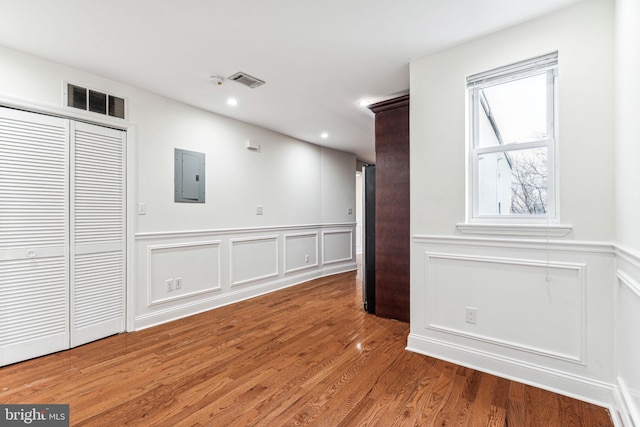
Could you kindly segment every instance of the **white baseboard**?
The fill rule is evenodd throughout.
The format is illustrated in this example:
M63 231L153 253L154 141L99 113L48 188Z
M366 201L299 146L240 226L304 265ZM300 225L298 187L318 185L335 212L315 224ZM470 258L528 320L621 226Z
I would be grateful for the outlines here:
M446 361L508 379L516 381L567 396L609 408L613 403L613 390L611 385L605 382L597 381L530 363L464 346L414 334L409 334L407 350Z

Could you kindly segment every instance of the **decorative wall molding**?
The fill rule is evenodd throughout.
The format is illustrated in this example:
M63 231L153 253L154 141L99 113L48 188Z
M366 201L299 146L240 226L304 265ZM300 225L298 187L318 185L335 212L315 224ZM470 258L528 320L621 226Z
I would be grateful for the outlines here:
M160 278L156 277L154 257L160 252L164 252L186 250L191 250L199 248L213 248L220 249L221 240L205 241L182 243L163 244L147 246L147 279L146 283L147 291L147 302L148 306L162 305L175 300L191 298L197 296L221 290L220 264L221 262L219 255L211 262L215 263L218 274L212 278L214 281L209 287L195 291L189 291L159 298L154 297L153 293L154 285L154 281L165 280L167 278Z
M413 243L431 245L450 245L476 247L490 247L500 249L524 249L545 250L552 249L555 251L595 253L607 255L614 255L616 246L612 243L604 242L571 241L565 240L517 239L482 237L452 236L417 235L413 235L412 238Z
M612 402L613 388L611 384L538 364L515 358L433 338L421 336L411 333L408 338L407 350L433 357L504 378L520 382L599 405L610 407Z
M636 253L619 247L615 249L618 257L616 274L615 325L616 344L615 373L615 406L616 412L622 420L621 424L625 426L640 426L640 397L638 393L640 386L640 374L638 374L638 357L640 357L640 348L637 343L640 329L640 259Z
M425 252L425 307L428 307L426 315L426 328L480 341L516 350L523 351L570 362L584 365L584 360L586 336L586 277L585 273L586 265L582 263L556 262L506 257L461 255L453 254ZM567 341L576 337L578 341L575 353L569 351L562 353L539 345L535 346L519 343L507 338L502 338L481 333L475 333L458 327L454 324L446 325L436 323L433 313L437 310L436 305L443 302L431 295L437 291L438 281L432 276L442 276L435 274L434 260L440 260L451 261L457 265L455 270L464 272L465 264L482 264L484 269L490 269L495 277L495 282L499 281L502 265L508 268L517 267L529 268L529 270L538 270L540 275L548 275L550 270L565 270L575 275L576 285L579 294L576 302L578 318L573 321L578 326L578 330L568 330L564 331ZM552 282L548 280L544 283L548 295L551 291L549 287ZM558 328L564 327L569 328L565 322L558 322ZM519 283L513 288L522 288L525 284ZM566 287L568 283L564 282L556 285Z
M318 249L319 241L319 237L318 232L313 232L309 233L302 233L284 234L284 270L285 274L293 273L299 271L318 267L319 263ZM294 247L293 241L302 239L311 241L312 243L313 251L309 254L296 254L299 255L303 255L303 259L304 265L301 261L298 266L298 264L288 261L292 255L292 253L298 249ZM309 260L304 260L304 256L309 256Z
M640 298L640 284L636 281L630 276L622 270L618 269L616 275L620 283L624 284L630 290L638 297Z
M230 239L229 244L230 249L229 251L230 281L231 287L243 285L248 283L260 281L279 276L279 240L278 235L268 235L266 236L260 236ZM257 267L253 267L260 272L237 280L236 277L240 275L240 270L246 271L250 271L249 266L254 266L259 263L262 263ZM241 256L239 248L244 246L248 249ZM271 252L265 252L264 248L272 245L273 247ZM262 248L257 248L259 243ZM272 262L268 262L270 257Z
M257 227L230 228L220 229L189 230L175 231L147 232L135 233L135 237L137 241L142 241L160 239L170 239L181 238L202 237L240 234L254 234L280 232L299 230L320 229L355 227L357 223L354 222L350 223L336 223L320 224L290 225Z
M353 235L353 228L348 230L340 230L322 231L323 252L322 263L324 265L345 262L354 260ZM335 257L332 257L332 251L328 242L329 236L337 236L339 235L344 235L343 240L348 243L348 250L346 245L340 253L337 253Z
M320 277L354 270L357 268L352 240L355 223L281 226L215 230L191 230L175 232L140 233L135 236L131 252L139 265L130 283L141 283L140 287L130 287L129 302L131 317L129 330L137 330L237 302ZM166 292L165 279L192 277L184 284L210 284L193 291L185 287L179 292ZM325 240L319 236L324 232L339 239L329 240L329 247L325 247ZM333 262L329 265L323 265L320 261L320 254L326 254ZM194 250L197 261L185 257L188 250ZM304 259L309 254L309 266Z
M634 392L630 390L623 378L617 376L616 380L615 397L615 405L617 409L617 415L623 419L622 424L624 426L636 426L640 425L640 410L636 405L632 396Z
M616 256L625 261L629 263L639 270L640 270L640 253L636 251L617 245L615 249Z
M411 332L408 349L520 381L607 406L614 405L614 309L617 248L613 243L568 240L471 236L416 235L412 236ZM466 307L477 308L477 324L470 324L464 320ZM633 269L626 261L620 268ZM550 281L546 280L547 269L551 269ZM636 273L629 270L630 275L637 281ZM625 334L633 333L631 327Z
M134 330L139 330L154 326L228 305L286 288L318 278L355 270L355 265L336 265L329 268L311 270L287 277L269 281L248 287L241 287L231 290L190 300L174 301L159 307L154 307L153 311L142 312L134 317Z
M499 236L536 237L551 237L555 238L564 237L570 234L573 228L571 225L557 224L501 224L479 223L460 223L455 226L461 233L478 235Z

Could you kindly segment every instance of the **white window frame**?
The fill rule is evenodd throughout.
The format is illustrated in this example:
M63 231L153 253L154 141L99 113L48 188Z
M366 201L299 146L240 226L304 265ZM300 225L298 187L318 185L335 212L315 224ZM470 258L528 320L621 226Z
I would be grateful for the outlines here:
M468 207L467 211L468 223L489 224L554 224L559 222L557 182L557 115L558 85L557 81L558 69L558 53L553 53L538 57L467 77L469 126L468 155ZM511 151L536 148L545 147L547 151L547 213L543 215L479 215L479 157L486 154L497 153L507 153ZM547 138L533 141L486 147L479 147L480 98L479 91L484 88L540 74L547 74Z

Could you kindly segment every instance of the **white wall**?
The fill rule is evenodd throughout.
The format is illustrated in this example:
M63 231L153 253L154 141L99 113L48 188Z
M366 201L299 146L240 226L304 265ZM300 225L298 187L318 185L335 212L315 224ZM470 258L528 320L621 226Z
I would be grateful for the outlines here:
M616 367L615 380L619 412L628 425L640 425L640 342L638 338L640 334L640 195L638 189L640 185L640 96L640 31L640 3L636 0L615 0L616 94L616 129L616 174L617 186L616 198L617 228L616 239L620 247L616 275Z
M614 315L615 238L614 97L613 37L614 33L613 4L610 0L586 0L574 6L415 61L411 65L411 222L412 236L411 333L407 344L410 349L605 405L613 405ZM559 54L559 125L558 148L560 222L573 228L563 240L546 236L493 235L488 230L468 237L455 226L465 222L466 76L558 50ZM465 323L465 307L477 308L477 324Z
M129 148L129 232L131 237L129 259L129 329L137 329L216 307L321 276L355 269L355 216L347 211L355 209L355 155L313 145L261 128L204 111L142 90L5 48L0 46L0 103L29 107L97 122L127 127ZM206 156L206 204L174 203L174 148L203 152ZM64 81L125 97L128 103L127 123L63 106ZM245 149L246 139L253 139L261 145L259 153ZM182 278L182 288L168 291L166 281ZM138 202L146 205L147 215L135 215ZM256 215L256 206L263 206L263 215Z
M466 76L557 50L559 54L559 172L560 222L573 225L575 239L595 241L612 241L615 235L613 150L613 28L611 1L603 0L586 2L543 18L484 37L411 63L411 167L413 184L411 189L413 233L456 235L456 223L465 222L465 82Z
M131 108L131 121L137 124L138 152L138 200L147 204L147 215L139 217L138 232L218 228L251 227L280 225L354 222L354 215L347 215L347 208L355 208L355 199L350 190L356 188L352 178L355 161L354 155L304 143L261 128L196 109L180 103L144 93L139 98L142 105L138 108ZM198 205L173 202L173 148L204 152L206 156L206 203ZM249 139L255 140L261 147L259 152L246 150L245 142ZM263 215L256 215L256 206L263 206Z
M640 52L638 48L640 41L640 2L633 0L616 0L616 110L616 142L617 212L617 241L624 246L640 252L640 197L638 197L638 183L640 183L640 168L637 163L640 158L640 77Z
M362 236L363 214L363 181L361 172L356 172L356 206L355 210L356 218L356 253L361 255L362 251L362 244L363 240Z

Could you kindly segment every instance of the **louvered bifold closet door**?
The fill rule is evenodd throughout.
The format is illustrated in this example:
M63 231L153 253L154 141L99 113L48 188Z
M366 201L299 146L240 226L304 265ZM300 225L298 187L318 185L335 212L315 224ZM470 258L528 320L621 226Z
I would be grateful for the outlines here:
M72 214L71 237L71 347L124 331L125 325L125 163L125 132L79 122L72 124L72 155L71 202Z
M69 337L67 269L68 261L68 181L67 164L68 120L0 107L0 366L68 348Z

